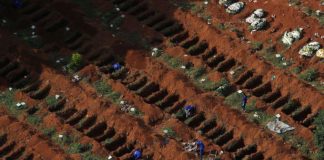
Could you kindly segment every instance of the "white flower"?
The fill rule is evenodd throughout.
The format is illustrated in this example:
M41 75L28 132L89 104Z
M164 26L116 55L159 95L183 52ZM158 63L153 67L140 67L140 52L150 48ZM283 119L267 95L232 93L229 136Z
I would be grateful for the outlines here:
M167 131L169 130L165 129L162 131L166 134L169 132Z
M113 158L110 154L108 157L108 160L111 160Z
M35 35L35 32L32 32L32 35Z
M239 93L240 93L244 92L241 90L236 91Z
M234 71L233 71L228 72L232 75L236 72Z
M33 25L32 24L31 29L35 29L36 27L37 26Z
M204 4L207 5L208 3L208 1L205 1Z
M55 95L55 99L59 99L60 97L60 95Z
M56 60L56 63L60 63L60 60Z
M125 104L125 101L121 100L120 103L121 104Z
M116 8L116 11L120 11L120 9L118 8Z
M274 115L278 118L280 118L282 116L279 114Z
M201 82L205 82L206 80L207 79L203 78L199 81Z
M4 19L2 19L2 22L4 23L8 22Z
M22 106L20 105L22 104L18 102L16 105L18 107Z
M287 63L285 62L281 63L285 66L287 66Z
M110 27L113 28L115 26L112 24L110 24Z
M9 87L9 91L12 91L12 87Z
M68 27L66 27L65 30L68 31L71 29Z
M187 57L189 55L185 54L184 53L184 57Z
M282 56L279 54L274 55L278 58Z
M253 116L254 117L259 118L259 116L257 112L255 112Z
M27 104L24 102L19 103L23 106Z
M61 134L58 135L59 138L63 138L63 135Z
M135 112L135 108L133 107L131 108L130 109L131 112Z
M24 77L26 80L27 76L27 75L25 75Z
M125 15L123 14L120 16L123 18L125 18Z
M186 66L182 65L181 67L182 69L186 69Z

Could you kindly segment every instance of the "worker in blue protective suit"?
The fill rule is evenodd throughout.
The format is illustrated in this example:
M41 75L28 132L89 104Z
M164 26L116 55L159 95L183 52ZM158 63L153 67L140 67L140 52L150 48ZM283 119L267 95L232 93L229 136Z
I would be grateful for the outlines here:
M112 68L115 70L113 71L117 71L121 69L122 67L123 66L119 63L116 63L112 65Z
M243 94L242 103L242 105L241 106L244 112L246 111L246 106L248 98L245 94Z
M186 117L188 117L192 116L195 112L195 106L191 105L188 105L184 107L184 112L185 110Z
M18 9L23 7L23 1L21 0L12 0L12 3L15 8L19 8Z
M205 147L202 141L198 140L196 143L198 146L199 150L200 160L203 160L204 151Z
M135 152L133 154L133 159L136 160L140 160L138 159L142 158L142 152L139 150L135 150Z

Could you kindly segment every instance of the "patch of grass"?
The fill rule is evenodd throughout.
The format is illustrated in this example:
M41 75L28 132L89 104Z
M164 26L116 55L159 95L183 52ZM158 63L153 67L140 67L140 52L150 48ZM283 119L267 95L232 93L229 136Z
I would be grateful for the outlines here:
M82 67L83 62L82 57L82 55L77 52L73 52L68 65L67 66L68 71L69 73L73 73L75 72Z
M56 130L53 126L52 128L44 128L42 131L43 134L48 137L52 137L54 134L55 136Z
M172 56L166 54L162 54L160 57L161 59L173 68L179 68L183 65L185 64L180 60L180 59L172 57Z
M18 116L22 111L23 110L27 108L26 106L22 106L18 107L16 104L18 103L15 100L15 95L16 91L14 90L11 91L7 90L1 93L0 94L0 103L4 104L8 109L11 114L15 116Z
M42 117L41 117L37 115L29 115L27 118L27 122L30 124L37 126L41 124L42 122Z
M232 91L232 87L228 81L229 80L227 80L224 78L222 78L218 83L217 81L217 86L218 86L216 90L217 93L222 96L228 96L228 94Z
M292 67L291 72L295 74L298 74L302 71L302 67L301 66L297 66L293 68Z
M136 108L134 108L134 111L130 111L130 114L134 116L139 117L143 115L143 113L139 110Z
M219 23L214 25L217 29L221 30L225 30L227 28L225 24L223 23Z
M299 75L299 78L306 81L310 82L315 81L318 77L319 74L317 70L313 69L308 69L306 70Z
M162 131L165 135L169 137L176 138L177 136L176 132L171 128L170 127L166 127L162 129Z
M320 111L318 116L315 119L314 124L316 125L316 129L314 135L314 142L317 147L318 151L317 149L316 158L319 159L324 159L324 111Z
M117 103L119 102L121 98L121 94L114 91L113 90L111 86L110 86L102 80L100 80L96 82L95 81L94 86L98 93L104 96L105 97L109 98L112 102Z
M68 134L62 133L57 133L53 135L52 138L53 141L58 144L63 148L65 147L63 146L68 146L72 144L72 143L77 141L78 138L72 136ZM58 137L61 135L62 135L62 137Z
M291 64L292 63L284 59L286 58L282 57L284 56L276 57L276 54L263 53L262 55L265 60L269 62L273 65L279 68L283 68L282 69L289 67Z
M306 6L302 8L302 11L308 16L313 16L315 14L315 10L314 12L310 7L306 7Z
M262 42L252 41L254 42L251 42L250 46L252 50L257 51L261 50L263 46Z
M300 0L289 0L289 2L288 0L289 4L296 6L302 5L301 4Z
M185 11L193 10L191 9L195 7L195 4L190 2L184 1L172 0L172 3L181 9Z
M73 143L69 146L68 153L72 154L79 153L83 153L87 151L90 151L92 149L92 145L88 144L84 144L73 142L75 143Z
M190 67L190 68L186 70L186 74L191 78L196 80L203 76L205 73L206 75L206 69L203 67L196 68L194 67Z
M48 98L47 96L45 100L46 102L49 106L53 106L57 104L58 102L58 100L54 97L56 96L48 96Z
M289 142L292 146L298 149L301 153L307 157L314 157L309 149L310 149L308 142L301 138L296 136L289 132L285 132L287 133L280 134L284 140L285 141Z
M257 110L253 112L252 112L248 115L248 119L253 122L260 125L264 126L269 122L273 120L274 120L274 116L272 116L262 111L258 110Z
M227 104L234 107L238 109L241 108L242 98L243 100L243 95L237 92L234 92L234 93L225 98L225 104Z

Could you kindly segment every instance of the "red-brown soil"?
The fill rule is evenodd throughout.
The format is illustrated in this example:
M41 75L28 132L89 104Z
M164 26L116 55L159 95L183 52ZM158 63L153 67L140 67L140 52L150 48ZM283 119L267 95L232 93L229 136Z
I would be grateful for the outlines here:
M223 77L227 77L234 88L243 90L257 100L257 107L272 115L280 112L283 120L296 128L293 133L312 143L314 126L305 122L311 122L321 108L323 110L324 96L314 88L298 79L284 70L273 67L255 54L250 54L249 45L234 37L229 31L220 31L209 26L199 18L187 12L180 10L164 0L148 1L134 1L144 3L148 8L142 11L154 10L166 16L162 20L156 21L153 25L169 19L176 23L182 24L181 32L188 31L188 36L183 42L196 36L208 43L208 47L196 55L183 56L188 53L188 47L176 44L173 48L167 45L170 38L180 33L164 36L162 31L140 21L128 12L122 11L126 16L118 34L107 30L98 17L94 18L84 17L85 13L74 4L65 0L45 1L35 0L19 12L9 8L3 16L19 22L16 27L1 29L0 58L9 64L16 62L18 67L11 69L4 75L0 76L0 91L6 90L10 86L15 86L16 72L24 68L34 80L22 86L32 86L33 82L41 81L34 89L17 91L16 100L25 102L30 106L39 106L37 114L44 116L42 126L53 127L60 132L80 136L80 143L92 144L92 153L105 157L112 155L121 159L130 159L135 149L142 149L145 159L187 160L196 158L194 154L185 152L180 143L198 139L203 141L206 146L206 154L212 150L225 152L219 156L223 159L234 159L242 149L255 145L256 149L242 156L251 159L278 159L282 160L299 159L309 159L279 136L248 120L243 113L224 104L224 98L198 88L179 70L170 68L164 63L150 56L149 51L145 50L142 45L131 37L134 32L149 40L153 46L159 44L168 54L193 63L196 67L205 66L211 80L216 81ZM234 16L228 16L216 1L212 1L209 9L218 22L232 22L235 27L242 29L249 40L266 42L269 38L276 42L285 30L298 24L302 26L306 25L304 38L287 51L286 56L294 59L295 64L318 69L322 75L323 68L317 59L301 60L295 53L312 35L312 31L324 34L322 29L316 20L304 16L297 10L272 0L265 4L261 2L253 4L248 3L242 13ZM19 145L30 146L35 153L57 159L80 159L80 155L69 155L57 146L48 145L49 140L38 138L34 141L23 143L25 131L29 138L35 136L27 131L36 129L24 123L29 115L25 113L19 117L19 123L6 116L7 112L2 106L3 113L0 119L0 124L11 125L3 130L8 134L21 131L23 136L12 137ZM245 24L238 21L260 6L278 17L271 23L271 27L280 26L276 33L270 33L271 28L266 31L250 35ZM133 104L142 112L143 116L135 117L121 111L117 105L96 91L92 84L100 79L111 86L113 90L120 93L124 99ZM62 71L62 65L56 63L57 58L69 56L77 50L84 56L85 64L77 73L85 79L77 83L71 82L72 76ZM39 37L47 44L39 49L33 49L12 34L16 30L28 27L35 23ZM297 99L304 106L311 105L311 111L301 118L295 118L281 111L281 102L286 96L290 99ZM214 66L201 56L213 48L217 48L217 57L221 52L224 59ZM197 112L192 119L177 115L185 104L193 104L197 106ZM120 1L109 1L97 0L92 3L99 11L108 11ZM163 139L162 127L171 127L177 134L178 138L170 138L167 146L161 146ZM254 95L259 86L270 83L270 90L261 96L269 97L273 94L280 94L275 98L266 98ZM46 97L62 95L61 106L49 106L46 102ZM229 69L243 65L246 71L237 78L230 78ZM120 62L126 66L119 74L111 72L104 67L109 67L115 62ZM40 17L27 7L35 6L51 13L48 19ZM115 139L116 145L106 145L102 142ZM52 25L61 20L67 21L66 25ZM114 134L104 138L100 138L112 130ZM293 16L297 22L285 21ZM71 31L65 31L66 26L70 27ZM245 79L244 74L253 74ZM261 82L254 80L261 76ZM76 33L75 37L64 40ZM239 144L230 149L233 143ZM276 79L270 80L274 74ZM280 43L275 44L281 49ZM153 97L159 93L161 96ZM87 121L88 125L81 123ZM312 145L310 150L315 150ZM322 43L321 39L315 39Z

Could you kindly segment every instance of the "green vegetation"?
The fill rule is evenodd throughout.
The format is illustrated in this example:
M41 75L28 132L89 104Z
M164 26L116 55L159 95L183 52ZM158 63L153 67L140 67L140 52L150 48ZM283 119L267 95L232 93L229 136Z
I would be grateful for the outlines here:
M27 117L27 121L28 123L34 125L32 126L37 126L41 124L42 122L42 118L40 116L36 115L30 115Z
M91 151L92 145L88 144L82 144L78 143L79 139L70 135L66 134L61 134L63 135L61 138L54 127L50 128L45 128L41 126L43 117L39 115L28 115L26 121L31 125L38 129L36 130L42 131L43 134L48 137L55 143L61 146L66 152L67 153L77 153L81 155L82 159L87 160L104 160L104 158L96 157L98 156L93 155ZM17 118L19 117L19 115L23 113L21 109L17 109L14 94L15 96L15 90L9 91L10 90L0 93L0 103L6 106L9 110L10 114Z
M314 123L316 127L315 133L314 136L314 141L316 145L318 150L317 153L317 159L324 159L324 111L322 111L324 110L320 111L318 115L315 119Z
M112 87L108 85L108 84L103 81L105 80L100 80L96 82L95 81L94 86L98 93L104 96L105 97L106 97L113 101L111 102L118 103L119 103L121 99L121 97L120 93L118 93L114 91L113 91Z
M232 90L232 86L230 85L229 81L224 78L222 78L218 83L217 81L217 86L218 86L216 90L217 91L219 95L224 96L228 96Z
M25 105L18 106L16 105L17 103L15 100L15 95L16 91L14 90L10 91L8 90L6 91L5 91L1 93L0 94L0 103L6 106L10 112L13 116L18 116L23 110L27 108L27 106Z
M52 128L46 128L42 130L42 132L45 136L50 137L51 137L55 134L56 130L53 126Z
M302 71L302 67L301 66L297 66L293 68L292 67L291 72L295 74L298 74Z
M206 74L206 68L200 67L186 67L184 70L185 75L189 77L194 83L194 84L205 91L215 91L216 88L220 86L216 83L208 79L207 75ZM163 54L159 56L159 59L166 63L173 68L178 69L183 66L189 66L187 65L178 58L176 58L166 54Z
M302 138L298 137L292 133L291 132L287 132L282 134L281 135L284 141L288 142L294 147L298 149L301 153L307 157L312 158L312 160L314 156L313 154L310 150L310 147L307 141L306 141Z
M166 127L162 129L162 132L168 137L176 138L177 136L176 132L171 128L170 127Z
M227 104L236 108L239 109L241 108L242 98L243 100L243 95L237 92L234 92L234 93L225 98L225 104Z
M265 60L269 62L273 65L279 68L283 68L281 69L288 68L291 64L292 62L289 61L284 58L281 53L276 53L276 51L275 47L271 46L267 48L262 50L263 51L258 52ZM284 50L283 53L285 52Z
M299 75L299 78L306 81L311 82L316 80L319 74L317 70L313 69L308 69L306 70Z
M258 42L254 41L252 42L251 42L250 46L252 50L257 51L261 50L263 46L262 42Z
M74 52L71 57L69 64L68 63L67 68L69 73L73 73L79 69L80 69L80 66L81 68L83 62L82 61L82 57L78 52Z
M288 0L289 4L296 6L300 5L301 4L300 0L289 0L289 2Z
M130 110L130 114L134 116L139 117L143 115L143 113L139 110L136 108L132 109L134 110Z
M50 106L55 106L58 102L58 101L55 96L48 96L48 98L47 96L45 100L49 107Z
M217 29L221 30L225 30L227 28L225 24L223 23L219 23L214 25Z
M93 145L87 144L83 144L75 142L76 143L71 143L70 147L69 148L68 153L74 154L77 153L83 153L87 151L91 150L92 146Z

